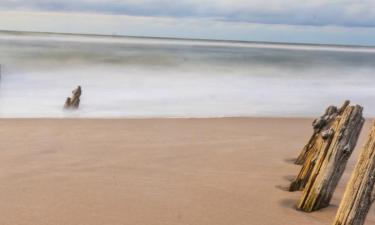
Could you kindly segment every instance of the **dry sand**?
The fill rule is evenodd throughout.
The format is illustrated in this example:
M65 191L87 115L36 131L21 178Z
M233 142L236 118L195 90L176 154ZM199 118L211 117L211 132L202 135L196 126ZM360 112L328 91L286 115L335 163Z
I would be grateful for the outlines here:
M365 125L355 153L352 157L330 207L314 213L305 213L294 210L294 206L301 192L290 193L284 190L300 167L291 162L298 154L312 132L311 119L267 119L230 118L226 119L169 119L125 120L8 119L0 120L0 225L208 225L330 225L349 175L353 167L360 147L370 127L369 120ZM367 218L367 225L375 224L374 209Z

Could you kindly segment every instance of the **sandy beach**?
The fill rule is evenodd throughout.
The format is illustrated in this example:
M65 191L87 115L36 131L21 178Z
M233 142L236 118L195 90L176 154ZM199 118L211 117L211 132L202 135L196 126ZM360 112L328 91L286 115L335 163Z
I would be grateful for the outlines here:
M344 175L335 193L331 206L318 212L310 213L299 212L293 208L301 193L297 192L291 193L284 190L298 171L300 167L292 163L311 134L311 119L266 119L244 118L224 118L220 119L19 119L0 119L0 225L9 225L189 225L326 225L331 224L359 151L370 129L370 119L366 122L356 149L349 162ZM375 225L375 215L373 209L368 215L366 225Z

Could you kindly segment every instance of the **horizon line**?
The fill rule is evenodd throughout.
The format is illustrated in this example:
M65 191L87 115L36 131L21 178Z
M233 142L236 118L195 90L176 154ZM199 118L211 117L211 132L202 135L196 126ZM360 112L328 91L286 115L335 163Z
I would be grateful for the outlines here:
M230 39L219 39L197 38L179 37L157 36L138 36L134 35L112 34L87 33L64 32L42 31L18 30L4 30L0 29L0 33L13 33L18 34L22 33L37 34L59 35L74 36L83 36L104 37L127 38L152 39L163 39L167 40L190 41L216 42L226 43L224 42L235 43L240 43L265 44L276 45L281 44L299 46L307 45L308 46L321 46L341 47L364 48L375 48L375 45L361 45L349 44L351 45L328 43L323 43L301 42L287 42L257 41L240 40Z

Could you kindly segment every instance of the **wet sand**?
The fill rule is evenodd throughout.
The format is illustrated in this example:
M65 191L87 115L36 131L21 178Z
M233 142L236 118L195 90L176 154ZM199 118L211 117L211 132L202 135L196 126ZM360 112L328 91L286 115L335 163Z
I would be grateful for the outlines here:
M139 119L135 120L119 119L0 119L0 225L179 225L306 225L324 225L331 224L348 178L356 160L359 150L370 128L370 121L366 122L359 142L336 192L331 206L318 212L310 213L298 212L294 207L301 193L284 191L300 167L292 163L311 134L311 119L279 119L226 118L222 119ZM367 219L366 225L375 224L375 214L372 208Z

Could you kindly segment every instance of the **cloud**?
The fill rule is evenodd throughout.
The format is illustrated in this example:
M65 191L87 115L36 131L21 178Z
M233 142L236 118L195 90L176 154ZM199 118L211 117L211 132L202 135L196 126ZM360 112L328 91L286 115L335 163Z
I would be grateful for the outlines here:
M159 17L190 18L209 18L221 21L246 22L252 23L267 24L306 25L315 26L331 26L329 25L348 27L375 27L375 1L371 0L303 0L233 0L129 0L32 0L1 0L1 8L4 10L33 10L56 11L92 12L96 13Z

